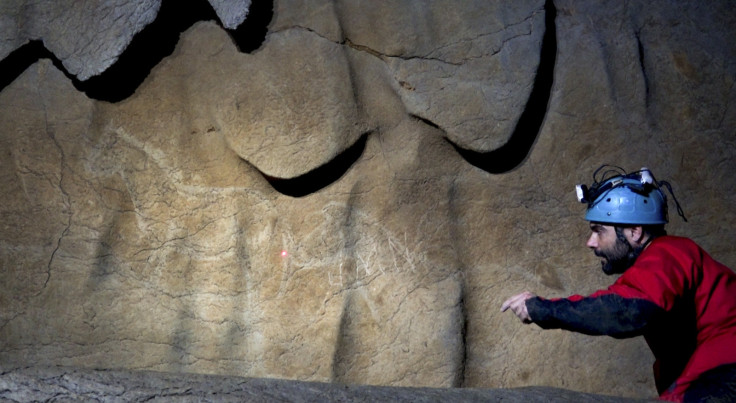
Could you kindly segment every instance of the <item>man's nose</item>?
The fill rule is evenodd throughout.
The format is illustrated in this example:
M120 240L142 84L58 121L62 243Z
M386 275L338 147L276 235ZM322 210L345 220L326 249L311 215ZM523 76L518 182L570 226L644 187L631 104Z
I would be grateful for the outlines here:
M596 240L595 234L591 234L586 244L586 246L592 249L596 249L598 247L597 238Z

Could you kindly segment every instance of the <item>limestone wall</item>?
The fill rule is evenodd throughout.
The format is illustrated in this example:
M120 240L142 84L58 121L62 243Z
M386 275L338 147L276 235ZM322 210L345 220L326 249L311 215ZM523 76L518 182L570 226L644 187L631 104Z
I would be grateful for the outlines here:
M682 223L671 205L671 233L692 237L721 262L736 268L736 158L736 12L728 0L699 2L543 0L504 2L435 0L382 2L348 0L194 1L177 9L170 1L97 0L87 4L14 0L0 4L0 176L0 362L5 366L54 365L201 373L394 386L469 387L555 386L584 392L648 398L655 395L651 372L652 357L643 339L615 340L523 326L511 315L498 312L504 298L526 289L549 297L588 293L612 283L585 244L584 206L575 201L574 183L590 182L593 170L607 162L632 170L648 165L658 179L670 180L690 222Z

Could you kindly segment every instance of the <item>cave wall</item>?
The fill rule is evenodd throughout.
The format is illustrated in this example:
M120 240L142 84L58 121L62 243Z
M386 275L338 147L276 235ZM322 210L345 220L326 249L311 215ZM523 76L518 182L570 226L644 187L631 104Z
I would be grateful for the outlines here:
M600 272L598 261L584 246L588 229L573 184L588 183L595 168L608 162L633 170L648 165L658 179L670 180L689 221L684 224L670 204L670 233L692 237L721 262L735 268L736 140L736 12L729 1L686 2L540 0L498 3L482 1L376 2L339 0L199 1L177 8L172 1L91 1L87 4L17 0L0 4L0 156L0 216L0 363L4 366L55 365L200 373L398 386L497 387L543 385L631 397L654 397L651 354L642 339L615 340L525 326L498 309L505 298L526 289L547 297L589 293L614 281Z

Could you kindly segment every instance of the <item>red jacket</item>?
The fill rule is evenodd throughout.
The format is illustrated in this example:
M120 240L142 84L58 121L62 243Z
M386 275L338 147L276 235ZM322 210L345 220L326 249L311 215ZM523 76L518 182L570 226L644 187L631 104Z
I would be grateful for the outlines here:
M607 289L598 291L587 297L576 295L565 299L553 300L538 298L527 300L526 304L532 320L543 328L561 328L588 334L621 337L644 336L655 357L655 383L662 399L680 401L691 382L704 372L722 365L736 363L736 273L724 265L712 259L703 249L687 238L665 236L654 239L631 266Z

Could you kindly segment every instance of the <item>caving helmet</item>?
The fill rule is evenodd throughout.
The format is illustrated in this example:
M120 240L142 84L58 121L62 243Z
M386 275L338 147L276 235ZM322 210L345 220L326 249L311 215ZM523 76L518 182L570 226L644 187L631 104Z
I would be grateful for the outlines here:
M627 174L622 168L603 164L593 175L594 182L589 188L584 185L577 185L576 190L579 201L588 204L585 219L592 222L614 225L653 225L664 224L668 223L667 199L661 187L666 187L675 200L677 207L678 214L686 221L684 214L672 192L670 184L664 181L656 181L648 168Z

